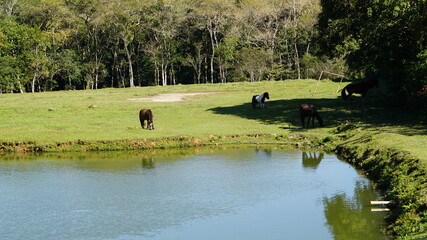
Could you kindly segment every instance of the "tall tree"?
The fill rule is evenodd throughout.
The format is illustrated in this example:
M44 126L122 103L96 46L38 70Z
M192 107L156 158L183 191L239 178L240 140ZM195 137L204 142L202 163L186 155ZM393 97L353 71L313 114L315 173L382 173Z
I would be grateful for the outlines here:
M427 85L426 76L417 69L417 64L424 61L423 54L426 50L427 42L427 1L402 0L384 1L360 1L352 0L348 1L322 0L321 3L323 8L319 21L320 41L322 52L334 56L344 56L353 72L363 75L372 72L383 79L383 83L387 82L391 89L411 100L416 94L417 90Z
M234 12L234 1L230 0L203 0L196 6L197 18L201 20L201 25L200 27L207 30L209 34L211 46L210 67L210 79L211 83L214 83L214 65L216 53L219 46L220 41L222 41L223 36L226 35L226 31L231 20L231 16ZM222 71L222 66L219 64L220 72ZM225 80L221 78L222 83Z

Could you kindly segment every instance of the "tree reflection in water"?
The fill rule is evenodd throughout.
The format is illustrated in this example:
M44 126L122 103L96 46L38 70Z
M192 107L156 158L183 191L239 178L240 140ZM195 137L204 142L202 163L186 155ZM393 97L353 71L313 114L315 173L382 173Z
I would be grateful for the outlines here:
M376 199L378 197L371 191L366 183L360 181L356 183L355 193L353 198L346 197L346 194L339 194L329 198L325 197L323 201L325 209L325 216L330 230L336 240L345 240L349 239L358 240L377 240L386 239L380 229L385 226L379 226L375 223L381 222L381 219L387 215L382 212L371 212L370 208L362 208L361 206L369 204L371 200Z
M303 152L302 155L302 163L304 168L311 168L316 169L319 164L324 157L324 153L314 152Z

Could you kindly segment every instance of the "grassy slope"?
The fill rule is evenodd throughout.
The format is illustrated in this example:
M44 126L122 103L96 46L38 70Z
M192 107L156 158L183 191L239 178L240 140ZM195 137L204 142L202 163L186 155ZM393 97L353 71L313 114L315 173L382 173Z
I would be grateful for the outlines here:
M344 103L336 91L346 84L323 80L319 84L314 80L289 80L274 82L240 83L169 86L165 87L146 87L127 89L112 89L52 92L45 93L5 94L0 95L0 142L33 141L40 144L81 140L112 140L157 138L187 135L198 137L213 135L230 135L234 134L271 133L283 134L302 133L327 137L332 129L344 121L348 120L375 133L375 137L380 145L406 150L427 163L426 108L417 111L396 106L392 99L384 97L385 93L383 89L374 89L368 93L367 102L361 104L359 96L350 104ZM319 111L325 121L326 127L306 130L299 127L298 106L302 103L312 103L320 107ZM177 92L220 92L215 94L195 96L184 102L173 103L132 102L127 99L147 97L163 93L174 93ZM138 111L142 108L151 108L155 115L155 132L141 129L138 118ZM267 103L267 110L252 109L250 104L251 96L268 90L271 98Z

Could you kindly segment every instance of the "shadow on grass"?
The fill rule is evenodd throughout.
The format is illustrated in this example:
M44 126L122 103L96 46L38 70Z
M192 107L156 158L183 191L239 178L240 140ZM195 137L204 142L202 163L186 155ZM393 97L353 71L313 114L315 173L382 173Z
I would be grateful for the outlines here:
M259 121L265 124L273 124L285 129L289 129L297 131L305 131L301 126L299 114L299 106L304 103L313 104L317 107L326 127L333 127L343 123L347 120L360 125L374 129L379 128L384 128L389 132L397 133L405 135L420 135L427 134L427 114L422 114L426 109L419 110L409 109L397 106L392 101L386 101L374 98L368 99L363 104L360 97L354 97L352 103L346 103L340 98L306 99L300 99L278 100L266 101L266 109L253 109L250 102L239 105L224 107L219 107L208 109L216 114L232 115ZM316 119L315 121L315 127L319 127Z

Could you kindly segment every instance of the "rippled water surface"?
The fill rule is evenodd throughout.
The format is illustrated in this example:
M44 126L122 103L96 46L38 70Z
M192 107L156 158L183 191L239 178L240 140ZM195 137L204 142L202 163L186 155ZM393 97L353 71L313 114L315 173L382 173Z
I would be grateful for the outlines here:
M318 153L271 149L244 148L215 150L197 149L169 151L55 154L37 156L25 155L4 156L0 158L0 239L16 240L27 239L95 239L212 240L262 239L266 240L283 239L387 239L380 231L385 215L380 212L371 212L369 201L377 199L378 195L372 189L369 181L360 175L349 165L339 160L335 156Z

